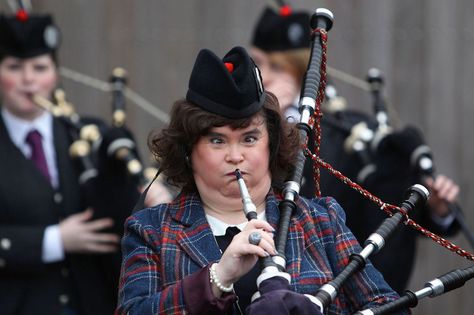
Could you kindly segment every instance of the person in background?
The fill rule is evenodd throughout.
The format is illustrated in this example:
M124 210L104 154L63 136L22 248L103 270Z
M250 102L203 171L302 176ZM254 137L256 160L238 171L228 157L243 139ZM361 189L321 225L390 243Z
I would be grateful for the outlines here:
M261 70L264 88L278 96L281 107L288 119L295 122L299 121L298 105L301 87L310 55L310 39L309 14L292 10L286 6L277 11L270 7L265 8L255 26L250 49L252 57ZM448 203L455 202L459 192L459 186L451 179L441 174L434 179L422 179L416 171L411 168L409 159L401 154L401 148L394 145L387 145L382 152L376 154L373 162L377 170L363 187L386 202L397 205L403 200L406 189L415 183L422 183L430 189L431 196L425 209L410 215L413 219L434 232L444 235L453 235L459 228L448 208ZM354 110L334 110L329 107L330 103L326 102L322 107L324 114L321 121L322 131L322 139L320 153L322 159L353 180L364 166L363 162L355 152L348 152L344 147L352 127L362 121L373 128L376 124L373 118L362 112ZM334 197L346 211L348 226L362 244L387 216L376 205L342 183L325 169L321 169L321 192L325 195ZM405 227L398 230L389 240L382 251L371 258L376 268L381 271L387 281L397 292L402 293L406 288L414 262L416 246L416 230ZM315 193L312 166L312 161L308 158L304 171L304 181L300 193L307 197L313 197ZM400 141L391 141L399 146L405 145ZM393 137L399 136L395 131Z
M86 198L86 194L79 182L79 162L69 156L72 140L69 126L36 104L32 99L37 95L49 100L58 82L57 50L59 45L59 31L51 16L30 14L20 9L16 15L0 15L0 196L0 313L7 315L46 314L51 315L112 314L116 304L116 292L118 276L110 275L112 269L119 269L120 258L115 267L110 256L120 255L118 248L120 237L118 230L122 231L125 213L129 214L138 195L137 189L126 178L121 166L99 171L96 184L105 183L90 190L95 193L92 199Z
M259 71L245 49L236 46L221 59L209 50L203 48L198 55L191 74L186 98L174 102L169 125L150 137L150 148L160 162L160 170L171 184L180 188L181 192L172 202L141 210L127 219L122 244L123 258L117 314L243 314L256 290L256 279L261 270L257 259L276 254L273 236L279 220L278 204L282 199L280 187L294 167L295 157L300 149L298 131L283 118L277 98L272 93L263 91ZM303 294L315 294L318 288L340 273L350 254L362 250L346 225L344 211L333 198L310 199L299 197L291 219L286 254L288 258L287 272L291 274L291 288L300 294L301 303L312 303ZM349 279L329 309L329 314L351 314L360 309L382 304L397 298L397 294L389 288L378 271L370 263L362 271ZM257 218L247 222L243 209L242 198L236 178L236 169L240 170L258 214Z

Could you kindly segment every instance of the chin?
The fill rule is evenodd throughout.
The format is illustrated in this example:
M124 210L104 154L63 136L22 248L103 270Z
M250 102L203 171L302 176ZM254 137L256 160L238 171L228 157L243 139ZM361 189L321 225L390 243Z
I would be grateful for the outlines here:
M234 199L239 199L240 201L241 197L240 190L234 191L236 190L231 190L233 191L228 191L230 192L225 193L225 197L227 198Z

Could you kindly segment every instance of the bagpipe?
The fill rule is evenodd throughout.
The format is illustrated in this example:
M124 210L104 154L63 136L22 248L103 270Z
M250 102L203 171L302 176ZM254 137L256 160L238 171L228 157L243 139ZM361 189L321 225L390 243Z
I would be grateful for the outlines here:
M474 260L474 255L422 227L408 216L418 208L424 206L429 197L429 192L423 185L417 184L409 188L403 201L397 206L386 203L335 169L328 163L322 160L319 155L319 148L321 140L321 105L324 99L326 75L326 50L327 32L332 28L333 16L329 10L318 8L311 18L312 40L310 59L303 86L299 104L300 122L296 124L303 147L297 158L293 173L285 183L283 190L284 199L279 203L280 219L275 243L278 254L271 257L261 258L262 270L257 280L258 291L254 295L246 314L265 314L270 309L278 308L278 313L293 314L324 314L339 292L349 278L364 268L370 255L375 254L383 248L387 240L402 223L412 227L442 246L469 260ZM327 169L330 173L384 210L388 216L373 234L368 237L361 252L352 254L347 265L329 282L320 287L313 296L290 291L291 276L285 272L286 264L285 249L292 212L296 209L295 201L299 193L306 155L312 158L315 164L316 196L320 197L319 180L319 167ZM371 71L370 83L374 84L372 91L377 122L374 129L366 125L342 125L336 121L332 123L352 137L347 146L354 150L358 147L368 165L370 165L370 155L383 149L388 143L395 142L401 137L388 125L388 116L380 94L381 82L376 71ZM417 300L425 296L435 296L458 287L474 276L474 266L463 270L456 270L429 282L425 288L414 293L410 291L399 299L373 310L364 311L360 314L383 314L416 305ZM423 149L418 145L405 147L413 166L429 170L430 166L427 160L427 150ZM241 193L245 215L250 220L256 217L255 207L252 203L244 182L238 170L235 171ZM314 152L309 151L307 142L312 131L315 141ZM401 130L402 136L412 131ZM337 112L344 107L337 107Z
M33 98L34 102L46 110L50 111L57 120L65 126L70 138L69 156L75 163L78 170L78 180L81 196L82 206L94 209L94 219L103 218L112 218L115 224L106 231L119 235L123 235L123 224L132 211L142 191L149 180L147 176L152 176L157 172L152 168L144 169L137 151L137 147L132 134L126 127L126 113L123 93L125 82L125 71L121 69L114 71L110 79L112 98L112 123L109 124L97 118L82 117L74 111L74 106L66 100L65 92L56 90L51 101L36 94ZM120 274L121 252L112 253L96 257L110 286L116 288Z
M408 126L400 130L394 130L386 123L387 119L384 118L378 125L378 129L371 142L372 151L376 153L385 150L385 147L395 148L402 157L409 161L410 168L418 175L423 182L428 178L434 179L436 175L432 151L425 141L421 132L416 128ZM450 212L455 218L468 242L474 249L474 235L467 225L462 211L460 207L457 203L448 203L448 208ZM378 82L382 82L381 75L371 76L369 70L368 83L374 82L378 86ZM374 103L383 103L380 99L380 93L376 87L374 87ZM386 113L384 105L380 107Z
M50 112L63 123L65 124L72 142L69 148L69 154L72 159L77 160L80 165L79 185L83 186L88 186L91 181L98 176L98 172L93 157L92 151L97 151L102 139L102 136L97 125L92 123L86 123L80 119L79 115L74 110L73 106L65 100L65 92L58 88L54 93L57 105L48 99L38 95L33 95L33 100L37 105Z
M367 77L368 89L372 95L373 105L373 110L375 117L375 124L361 122L350 128L350 132L344 144L346 152L350 153L355 152L362 161L363 167L359 170L356 180L361 185L367 183L369 178L376 173L377 169L375 160L386 152L391 151L387 154L396 155L407 162L410 172L423 182L428 178L434 179L436 175L432 151L426 142L420 130L410 125L398 130L392 127L389 123L389 119L388 108L382 92L384 81L381 71L375 68L370 68ZM455 218L468 242L474 249L474 235L467 225L462 211L460 207L457 203L448 203L448 208L450 212ZM344 124L344 119L339 119L338 124Z
M336 95L335 88L331 86L326 87L326 110L328 114L324 116L324 123L329 124L332 128L337 129L346 136L343 146L346 153L355 155L362 165L357 169L354 179L357 183L365 186L372 182L378 171L378 162L387 156L398 157L401 161L405 161L410 173L423 183L428 178L434 179L436 175L432 151L426 142L420 130L412 126L396 129L390 123L389 108L383 94L384 80L382 72L376 68L370 68L365 82L342 73L335 69L331 69L331 73L340 79L370 93L372 97L372 108L375 120L368 116L355 119L349 116L354 114L347 111L345 105L339 105L343 102ZM471 248L474 248L474 235L467 224L460 206L456 203L448 203L448 210L454 216Z
M124 88L126 83L125 70L121 68L115 68L110 79L112 95L112 122L110 126L102 121L95 119L80 117L70 102L66 101L65 91L56 88L53 96L54 102L38 95L33 95L33 100L37 105L50 112L66 126L72 142L69 151L71 158L78 161L80 168L79 184L86 185L91 180L97 177L99 165L112 162L122 164L127 174L135 180L138 187L143 187L150 181L149 174L154 173L155 168L145 169L137 152L137 146L132 134L125 126L126 118Z
M426 283L423 288L415 292L408 290L398 299L382 306L357 312L358 315L363 315L390 314L408 307L412 308L417 306L419 300L426 297L435 297L461 287L470 279L474 278L474 266L463 269L456 269L445 274Z
M125 103L127 99L133 105L158 121L165 123L169 123L169 115L160 109L138 93L126 85L127 81L125 77L126 71L121 68L114 69L109 81L104 81L67 67L61 66L58 73L64 78L84 86L103 92L111 94L113 99L112 104L112 126L110 127L108 136L104 136L105 140L110 146L102 145L102 148L106 148L101 155L103 157L109 157L108 162L115 160L115 164L120 164L125 167L127 174L137 182L136 187L141 191L149 189L153 183L158 182L161 188L155 192L163 192L167 196L157 198L162 199L170 198L175 193L174 188L169 186L164 178L157 172L158 166L156 161L152 161L151 166L144 168L142 161L137 153L137 146L131 134L125 126L126 114ZM145 207L145 200L146 194L141 194L137 202L132 205L129 214ZM56 112L56 116L63 116L64 114L53 106L49 106ZM99 163L106 166L111 163Z
M125 128L126 114L124 90L127 82L126 75L126 71L122 68L115 68L110 79L112 90L112 128L110 128L109 135L104 140L106 143L106 150L107 156L112 157L124 164L129 175L136 179L139 187L145 187L150 181L149 174L156 173L155 169L151 168L145 171L142 163L137 153L137 147L131 133Z

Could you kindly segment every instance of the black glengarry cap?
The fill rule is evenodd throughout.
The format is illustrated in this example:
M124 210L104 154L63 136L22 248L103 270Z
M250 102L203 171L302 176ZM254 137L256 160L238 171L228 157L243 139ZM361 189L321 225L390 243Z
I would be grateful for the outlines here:
M294 49L307 48L310 46L310 17L308 13L304 12L293 12L290 10L280 10L280 13L275 12L271 7L266 7L260 17L255 28L252 40L252 45L266 52L283 51Z
M234 47L221 59L208 49L204 49L200 51L196 59L189 81L189 88L186 96L186 100L196 105L209 112L226 117L226 118L237 119L249 117L256 113L262 106L264 101L265 95L259 70L244 48L240 47Z
M10 16L0 15L0 53L4 55L8 55L20 58L29 58L48 53L54 54L59 45L59 30L53 21L53 18L49 15L27 15L22 15Z

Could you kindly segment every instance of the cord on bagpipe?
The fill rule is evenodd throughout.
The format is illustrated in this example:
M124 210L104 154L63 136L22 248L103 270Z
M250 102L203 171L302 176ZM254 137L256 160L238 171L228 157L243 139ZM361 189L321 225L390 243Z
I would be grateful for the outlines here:
M400 131L389 133L379 140L374 148L375 151L384 150L384 147L395 147L403 157L409 160L411 169L424 181L429 178L434 180L435 176L435 166L431 150L424 140L421 133L416 129L411 127L407 127ZM474 248L474 235L466 223L463 213L458 203L450 202L447 205L450 214L454 216L468 242L469 242L472 248Z
M323 100L326 75L326 52L327 30L332 26L332 14L325 11L326 16L321 21L318 27L312 24L312 34L313 38L310 61L305 77L300 104L301 120L297 125L303 145L303 149L298 156L294 172L290 180L286 182L283 191L284 200L279 204L280 216L280 221L276 240L277 256L263 259L263 269L257 280L257 285L259 289L248 309L250 314L256 313L267 306L264 301L259 304L263 296L278 292L287 292L289 288L290 276L284 272L286 264L285 254L286 242L291 214L296 207L295 200L298 196L305 156L310 156L314 163L313 167L316 187L315 196L321 196L319 183L320 173L320 167L325 168L343 182L379 206L388 216L374 233L369 236L362 251L351 255L348 265L331 281L320 288L314 297L307 296L317 307L322 314L335 298L338 291L349 277L365 267L367 259L370 255L379 251L384 245L387 239L402 222L413 227L443 246L470 260L474 259L472 254L429 231L423 228L409 218L408 214L417 208L423 206L429 197L429 191L422 185L414 185L408 190L406 199L398 206L387 204L333 168L319 157L321 138L321 120L322 114L320 106ZM374 90L373 94L376 99L376 107L378 127L375 132L382 139L392 131L388 125L388 116L385 112L380 101L380 89ZM312 129L314 134L314 153L309 150L307 142ZM312 23L318 19L318 9L312 19ZM302 301L302 305L308 305ZM319 43L320 47L314 44Z
M385 203L379 198L373 195L335 169L328 163L322 160L318 155L314 154L306 147L304 152L310 156L315 163L326 169L333 175L345 184L359 192L362 195L376 204L390 216L380 226L375 233L371 234L365 243L364 249L359 253L352 254L348 264L341 273L337 275L334 279L320 288L316 294L316 298L320 303L322 312L326 309L336 296L338 291L349 277L363 268L369 255L378 252L384 245L386 240L393 232L398 225L403 222L407 225L409 225L442 246L469 260L474 260L474 255L424 228L407 216L414 209L423 205L429 195L427 189L421 185L412 186L408 192L408 199L404 200L400 207ZM471 269L464 271L456 270L440 278L451 290L460 286L466 281L472 278L473 271ZM373 314L385 314L397 307L397 310L415 305L413 301L418 294L407 293L407 296L381 307L380 313ZM430 286L430 290L425 288L420 294L420 297L429 296L435 296L447 291L443 291L443 285L436 282ZM411 157L412 163L423 161L420 163L429 169L433 165L427 161L426 150L409 150L410 152L415 151L417 156ZM384 139L392 134L387 131L380 141L387 141ZM413 138L413 134L410 134L410 138ZM451 280L453 276L456 280Z
M403 158L407 159L413 172L416 173L424 182L428 178L434 179L436 177L433 156L431 150L424 140L422 134L417 129L410 127L406 127L401 130L395 130L390 126L386 103L381 93L384 82L382 74L377 68L371 68L368 72L367 79L373 99L373 105L374 113L376 118L377 126L373 133L372 138L364 139L366 146L370 146L372 156L376 155L387 147L394 147ZM474 235L467 225L462 211L459 204L451 202L447 204L449 211L455 218L465 236L473 249L474 247ZM360 184L364 181L358 181Z
M424 205L429 196L429 192L424 186L416 184L408 189L406 198L401 204L400 211L385 219L375 232L371 234L365 242L364 247L360 253L354 253L350 255L349 262L339 274L333 279L319 288L315 296L322 303L322 310L326 309L335 298L339 289L341 289L345 281L351 276L364 268L370 255L377 253L383 248L387 240L401 223L408 214L419 207Z
M385 243L385 239L390 236L394 229L402 222L412 227L442 246L464 258L470 260L474 260L474 255L449 241L424 228L414 221L409 218L406 205L416 205L421 206L422 203L405 200L400 207L385 203L380 199L370 193L335 169L329 164L307 150L307 154L311 154L312 159L322 167L326 169L337 178L350 187L357 191L366 198L378 205L381 209L387 213L389 217L381 225L376 232L369 236L361 253L352 255L349 263L346 267L336 278L319 289L316 297L323 301L323 305L328 306L337 294L337 290L341 287L344 281L350 277L350 275L361 269L369 255L377 252L382 248ZM419 200L425 193L425 201L428 197L428 191L422 185L416 185L411 188L416 188ZM411 306L408 304L400 304L406 302L397 302L400 303L399 309ZM413 300L413 298L406 297L402 300L408 299ZM463 281L465 281L473 277L471 276Z
M373 110L375 117L376 123L375 127L370 127L364 122L357 123L351 127L344 124L344 119L337 120L331 122L331 116L326 116L325 122L330 122L333 127L337 127L349 135L344 143L345 151L349 153L355 152L359 157L364 167L357 173L356 180L361 185L367 183L368 179L372 175L377 171L377 166L373 161L376 156L387 147L391 147L396 149L396 154L400 154L402 158L408 160L412 172L418 175L423 181L427 178L435 178L434 164L431 150L426 144L420 132L414 128L408 127L401 130L395 130L389 123L389 117L387 107L387 103L382 94L382 90L384 83L384 79L380 70L372 67L368 72L366 80L367 84L364 89L371 93L373 101ZM467 225L462 211L460 207L457 203L448 203L448 208L450 212L456 219L471 247L474 248L474 235ZM449 244L444 240L415 223L411 223L414 228L441 245L445 245L455 251L456 247Z
M313 154L309 150L305 151L310 155L314 162L318 163L322 167L328 170L333 175L345 184L376 204L390 216L397 212L402 212L404 211L397 206L385 203L380 199L372 194L350 179L345 176L340 172L336 170L328 163L324 161L319 157ZM474 261L474 255L451 242L424 228L407 216L406 215L404 223L408 225L447 249L471 261Z

